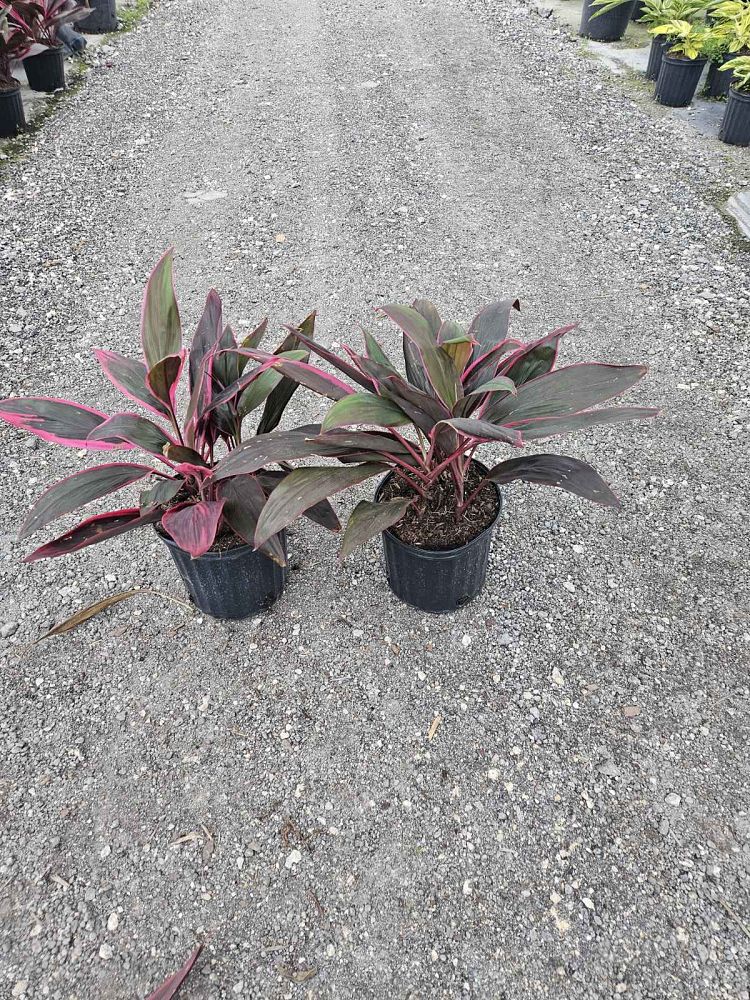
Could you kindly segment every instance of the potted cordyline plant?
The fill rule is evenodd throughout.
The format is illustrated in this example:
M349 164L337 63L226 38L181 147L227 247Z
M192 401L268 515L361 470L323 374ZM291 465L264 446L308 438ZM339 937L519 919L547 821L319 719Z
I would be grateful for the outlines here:
M316 434L299 429L244 443L216 465L215 479L253 473L269 462L324 455L338 459L342 466L317 466L295 469L271 494L258 520L254 543L262 545L298 516L304 506L375 476L382 476L373 501L360 501L349 518L342 544L342 557L382 531L387 575L392 590L407 603L430 612L452 611L470 601L481 590L486 574L492 530L502 509L498 486L518 480L559 488L610 507L619 501L594 469L577 459L545 453L511 458L488 468L475 458L479 445L492 441L515 446L598 424L653 416L658 411L639 407L596 407L634 385L645 374L645 367L584 364L555 369L559 341L573 326L562 328L526 344L508 337L510 312L519 305L514 299L493 303L482 310L467 329L441 319L434 304L421 300L411 306L391 305L381 311L402 329L405 378L374 337L366 333L363 355L347 348L348 362L300 331L294 331L301 342L345 376L355 387L312 365L272 358L255 350L241 351L334 400Z
M718 137L724 142L733 145L745 146L750 145L750 56L746 55L734 58L723 65L721 69L732 73L732 85L729 91L727 103Z
M36 51L42 51L41 47L34 44L33 39L27 26L9 20L10 5L0 3L0 138L13 137L26 126L19 81L12 75L11 62L20 60Z
M64 47L58 36L59 29L64 25L72 24L89 15L88 7L69 0L13 0L10 18L28 31L34 42L42 48L38 53L25 57L23 63L30 89L48 93L65 88Z
M230 450L241 445L245 418L263 404L256 441L276 427L297 385L265 363L246 370L249 359L236 353L237 342L231 328L223 324L221 298L211 290L189 351L182 346L182 329L172 281L172 251L158 262L146 286L141 321L142 360L135 360L111 351L94 351L105 376L128 398L145 408L150 417L127 411L111 416L87 406L43 396L0 401L0 419L53 443L95 451L141 450L160 465L120 462L99 465L77 473L49 487L31 509L19 533L23 539L60 517L136 482L146 483L138 505L96 515L32 552L25 561L61 556L145 525L153 525L167 546L191 596L200 609L218 618L242 618L266 608L281 594L285 580L286 553L284 532L272 532L255 551L251 547L259 514L267 498L289 473L289 466L270 472L259 466L250 474L214 478L222 445ZM329 503L303 504L306 516L332 530L341 527ZM310 356L292 333L269 359L300 361ZM183 421L177 418L176 395L186 369L189 376L189 400ZM258 347L267 327L266 319L240 343L245 349ZM244 388L241 394L225 392L242 375ZM312 316L300 328L313 333Z

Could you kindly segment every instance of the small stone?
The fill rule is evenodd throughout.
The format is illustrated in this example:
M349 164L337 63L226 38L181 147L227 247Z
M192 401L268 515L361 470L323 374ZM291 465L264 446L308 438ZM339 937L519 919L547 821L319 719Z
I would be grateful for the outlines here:
M681 805L681 796L675 792L671 792L666 795L665 800L666 804L675 807Z
M487 777L490 781L495 782L500 781L500 773L498 769L494 768L490 768L487 772Z
M113 956L114 952L112 946L107 943L103 943L100 947L99 952L99 956L102 960L107 961L111 960Z
M16 633L19 627L19 622L11 621L4 624L0 628L0 638L7 639Z
M640 715L642 709L638 706L624 706L623 713L626 718L634 718Z
M588 910L593 911L595 908L594 902L588 897L582 897L582 903Z
M238 981L233 985L232 990L233 993L238 995L242 993L244 988L244 981Z
M565 682L564 677L560 670L556 666L552 668L551 676L552 682L557 686L563 686Z
M105 860L111 853L111 845L105 845L100 852L100 857Z
M300 851L296 849L293 849L285 860L285 868L290 869L300 863L302 859L302 856Z
M570 581L563 582L563 587L571 593L575 593L575 585Z
M107 930L110 932L114 932L118 929L120 921L119 915L115 912L112 912L109 916L107 922Z
M16 982L11 991L11 996L15 998L16 997L20 997L25 995L28 985L28 980L20 980Z
M464 634L461 641L464 648L468 648L472 642L472 637L467 634Z
M497 645L503 647L511 646L513 643L512 637L509 633L505 632L497 640Z

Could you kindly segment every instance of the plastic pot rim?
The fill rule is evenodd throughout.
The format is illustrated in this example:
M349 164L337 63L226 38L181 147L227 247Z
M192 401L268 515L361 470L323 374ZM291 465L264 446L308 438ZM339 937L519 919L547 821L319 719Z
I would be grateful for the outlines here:
M189 557L194 561L221 561L236 555L246 554L249 551L268 559L270 562L275 563L273 559L265 553L252 547L249 543L244 542L240 545L236 545L219 552L207 552L195 557ZM170 547L182 552L187 556L191 556L186 550L181 548L167 532L159 525L154 525L154 530L158 537Z

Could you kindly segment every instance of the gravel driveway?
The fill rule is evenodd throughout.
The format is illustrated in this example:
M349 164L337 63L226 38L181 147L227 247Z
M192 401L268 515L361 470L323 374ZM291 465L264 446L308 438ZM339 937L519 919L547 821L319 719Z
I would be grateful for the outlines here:
M375 304L426 295L462 322L489 299L517 293L525 305L515 329L526 338L579 319L564 358L648 362L652 372L629 401L664 407L657 422L596 429L553 444L596 465L624 500L621 513L598 510L557 491L510 487L484 594L454 617L427 618L397 602L387 590L374 542L340 566L335 541L307 522L294 529L291 585L272 613L248 623L218 624L152 593L127 601L69 634L27 647L52 624L102 596L136 586L183 596L162 544L148 530L55 562L23 566L14 533L32 498L55 477L81 467L81 458L0 427L3 492L0 562L0 995L73 1000L141 1000L203 940L207 945L183 997L358 998L413 1000L587 998L747 1000L750 929L748 750L748 371L750 300L748 248L716 206L750 175L750 160L664 116L637 87L610 80L567 33L515 0L221 0L165 0L39 132L23 157L1 166L0 338L3 394L67 395L106 409L116 403L89 353L96 346L136 353L138 305L146 274L164 248L174 243L182 316L192 325L211 284L242 331L268 312L276 327L318 307L322 340L355 343ZM319 401L299 392L287 420L315 419Z

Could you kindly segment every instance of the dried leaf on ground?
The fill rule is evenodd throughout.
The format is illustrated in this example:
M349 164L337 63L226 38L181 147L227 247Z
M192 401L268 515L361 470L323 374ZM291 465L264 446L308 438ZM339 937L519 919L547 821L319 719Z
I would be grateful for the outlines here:
M192 611L192 606L187 602L165 593L147 588L126 591L111 595L86 607L67 619L57 624L29 645L32 646L45 639L69 632L97 615L103 611L123 601L136 596L148 594L161 597L180 605ZM117 634L122 634L118 629Z
M304 983L315 977L319 973L317 968L304 969L296 970L286 965L280 964L277 967L278 973L284 978L296 984Z
M433 720L429 728L427 736L428 741L432 741L438 730L443 720L441 716L437 715Z

